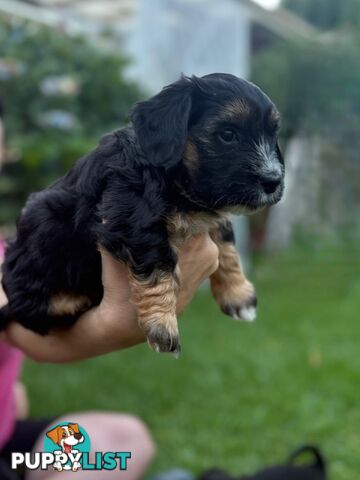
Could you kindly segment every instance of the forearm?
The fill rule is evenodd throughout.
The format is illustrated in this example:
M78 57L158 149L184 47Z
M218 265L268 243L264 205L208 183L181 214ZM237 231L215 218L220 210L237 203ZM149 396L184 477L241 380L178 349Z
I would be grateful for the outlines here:
M100 305L83 314L70 329L55 330L44 336L39 335L25 328L17 322L11 323L5 332L0 333L0 338L19 348L28 356L38 362L60 363L77 361L130 347L145 341L145 335L138 325L136 308L129 300L131 294L128 279L128 269L124 264L113 259L108 252L101 250L103 273L104 297ZM181 313L185 309L201 282L217 269L218 261L218 249L208 236L200 236L190 241L183 249L179 258L179 262L182 280L182 284L177 301L177 314ZM6 303L6 299L0 288L0 303Z
M145 341L145 335L138 325L135 307L130 302L117 306L115 311L113 306L105 304L94 308L83 314L70 330L58 331L45 336L41 336L23 327L14 321L8 328L6 334L6 339L21 349L34 360L40 362L62 363L78 361L134 346ZM192 292L186 290L180 292L178 304L178 313L182 313L192 296Z

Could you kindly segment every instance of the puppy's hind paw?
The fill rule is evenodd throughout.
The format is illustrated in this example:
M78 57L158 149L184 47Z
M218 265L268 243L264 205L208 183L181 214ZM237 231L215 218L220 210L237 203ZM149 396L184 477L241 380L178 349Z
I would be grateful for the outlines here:
M181 350L180 339L179 335L178 330L173 328L169 328L162 324L152 324L150 328L147 329L147 340L150 347L155 351L161 353L171 353L177 358L179 357Z
M255 295L245 302L238 304L225 304L221 306L222 311L227 315L231 316L235 320L242 320L248 322L253 322L256 318L256 310L257 300Z

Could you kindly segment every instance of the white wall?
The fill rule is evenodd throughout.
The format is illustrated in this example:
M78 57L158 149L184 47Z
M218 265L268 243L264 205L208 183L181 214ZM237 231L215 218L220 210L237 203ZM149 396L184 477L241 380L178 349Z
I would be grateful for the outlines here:
M239 76L247 77L249 72L249 32L250 24L247 11L237 0L138 0L138 8L128 43L128 50L135 61L129 72L151 92L155 92L165 85L179 78L180 73L202 75L214 72L223 72L232 73Z

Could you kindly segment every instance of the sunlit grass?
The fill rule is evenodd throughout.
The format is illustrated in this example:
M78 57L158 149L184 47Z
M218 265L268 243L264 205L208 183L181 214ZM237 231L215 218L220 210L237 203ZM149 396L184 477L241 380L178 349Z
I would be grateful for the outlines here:
M33 415L56 415L66 412L91 409L114 410L139 414L149 424L158 445L158 457L152 469L157 470L178 466L198 471L214 465L225 467L238 474L244 474L270 463L284 460L290 450L305 442L320 444L330 462L332 477L337 480L354 480L360 471L360 410L359 405L360 357L359 353L360 339L360 257L349 253L323 252L293 252L286 255L260 260L253 276L257 286L259 299L259 317L255 324L239 324L222 315L208 293L204 291L199 294L181 321L183 352L179 360L154 354L145 345L131 350L68 366L49 366L27 363L23 377L29 389Z

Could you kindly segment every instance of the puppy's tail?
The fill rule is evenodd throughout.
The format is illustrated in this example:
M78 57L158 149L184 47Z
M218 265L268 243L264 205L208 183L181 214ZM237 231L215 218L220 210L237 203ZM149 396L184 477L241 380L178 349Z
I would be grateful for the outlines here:
M294 464L297 459L304 454L310 453L313 457L313 462L311 465L313 468L325 474L327 469L326 468L326 462L324 457L319 448L315 446L311 445L304 445L292 453L289 458L289 464Z
M1 308L0 309L0 331L5 329L10 322L11 320L10 310L7 304Z

